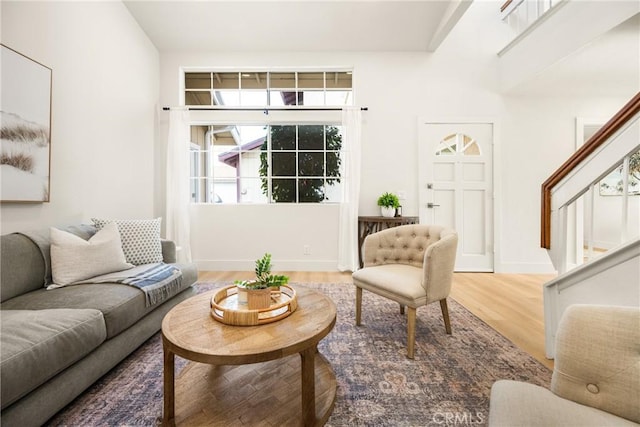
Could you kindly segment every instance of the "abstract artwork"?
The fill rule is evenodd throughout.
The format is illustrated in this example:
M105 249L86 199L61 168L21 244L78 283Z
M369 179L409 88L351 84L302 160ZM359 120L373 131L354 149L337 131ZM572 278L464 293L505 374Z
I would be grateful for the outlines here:
M0 63L1 67L0 120L0 202L49 202L50 163L51 97L52 70L41 64L4 45L0 45L1 49Z

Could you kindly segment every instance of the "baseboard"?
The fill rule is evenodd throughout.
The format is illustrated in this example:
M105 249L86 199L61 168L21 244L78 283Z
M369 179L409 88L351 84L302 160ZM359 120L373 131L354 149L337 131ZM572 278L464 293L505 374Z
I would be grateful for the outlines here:
M337 260L302 260L278 260L274 263L274 271L317 271L321 272L328 271L338 271L337 264ZM199 271L252 271L255 267L255 260L251 259L245 260L196 260L192 261L197 265Z
M502 263L495 266L495 273L520 274L557 274L557 272L551 263Z

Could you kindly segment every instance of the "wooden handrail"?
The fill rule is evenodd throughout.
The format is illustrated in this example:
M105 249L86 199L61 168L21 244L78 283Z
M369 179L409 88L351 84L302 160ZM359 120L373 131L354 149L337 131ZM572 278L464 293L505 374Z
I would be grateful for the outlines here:
M501 12L502 12L511 4L512 0L508 0L501 6L500 11Z
M627 122L637 114L640 110L640 92L638 92L620 111L601 128L542 184L541 211L541 248L550 249L551 243L551 190L578 165L582 162Z

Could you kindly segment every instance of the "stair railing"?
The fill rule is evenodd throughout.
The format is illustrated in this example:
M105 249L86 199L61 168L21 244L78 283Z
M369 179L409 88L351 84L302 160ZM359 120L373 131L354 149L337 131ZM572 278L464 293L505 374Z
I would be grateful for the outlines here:
M570 305L576 303L594 303L620 305L635 305L639 301L637 268L640 264L640 239L638 231L639 218L636 200L630 210L629 178L632 160L635 164L640 148L640 93L638 93L542 184L541 223L541 247L546 248L559 275L544 286L545 340L546 356L553 359L555 353L554 342L558 323L564 310ZM617 244L601 255L592 258L594 234L595 200L603 178L607 177L613 171L621 171L619 218L617 214L605 217L607 225L615 224L620 233ZM585 234L589 261L584 263L584 242L580 235L583 230Z
M640 91L610 120L601 128L542 184L541 193L541 247L551 250L563 252L563 248L552 247L552 242L555 244L563 242L566 247L566 239L553 239L552 236L566 236L566 208L586 192L593 191L595 185L612 170L621 164L628 165L628 159L640 146L640 139L628 138L614 150L608 150L607 155L613 159L605 167L595 171L591 168L589 179L567 185L570 177L580 168L584 168L585 162L593 160L595 156L604 153L604 147L615 138L634 126L638 126L640 115ZM557 191L560 186L565 187L561 193ZM552 230L553 225L564 230L559 230ZM552 216L552 212L556 214L555 222ZM566 271L562 267L559 272Z

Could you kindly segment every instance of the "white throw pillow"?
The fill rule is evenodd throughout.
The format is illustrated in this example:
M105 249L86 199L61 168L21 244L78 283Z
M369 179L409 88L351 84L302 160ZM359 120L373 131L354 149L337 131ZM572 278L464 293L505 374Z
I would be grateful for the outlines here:
M50 228L51 245L50 252L53 283L58 287L67 285L103 274L125 270L134 266L127 263L123 251L119 232L116 224L110 224L99 231L87 241L71 233L54 228Z
M160 233L161 223L161 218L142 220L109 220L92 218L92 221L98 230L102 229L108 223L116 223L121 237L123 250L127 261L132 264L138 265L163 262L161 239Z

